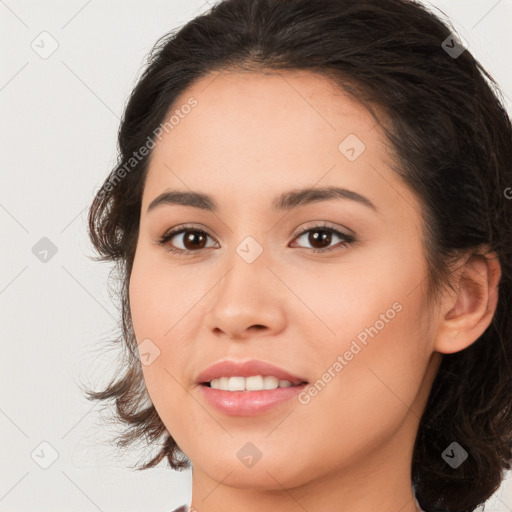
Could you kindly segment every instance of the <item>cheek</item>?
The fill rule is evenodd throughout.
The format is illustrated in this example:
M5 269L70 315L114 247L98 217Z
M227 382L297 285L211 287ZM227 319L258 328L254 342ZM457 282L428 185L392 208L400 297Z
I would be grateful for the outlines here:
M388 290L362 309L348 307L344 310L346 321L337 323L338 335L335 343L317 345L315 366L322 369L309 392L302 397L305 409L310 408L310 412L304 415L315 418L316 428L327 438L335 436L340 440L340 449L349 441L354 447L375 444L396 430L409 413L420 418L422 411L418 396L422 389L424 376L429 362L429 334L423 330L425 312L422 291L418 290L407 295L408 291L398 289L392 294ZM330 411L327 421L322 411ZM338 435L343 432L343 441Z
M347 360L366 358L361 356L371 344L380 357L384 357L380 350L388 350L387 359L391 357L394 350L404 343L406 349L414 347L404 338L413 337L419 334L424 306L421 295L425 291L420 287L413 289L422 281L423 273L421 266L412 259L405 261L386 255L385 251L379 251L380 258L375 261L361 258L361 262L346 261L346 265L335 270L329 269L312 277L309 272L297 272L293 278L294 292L307 306L308 311L301 305L287 312L290 317L290 324L302 326L302 330L307 329L308 349L318 362L317 368L324 366L332 359L347 352Z
M188 290L172 276L180 273L166 269L164 258L156 258L145 246L137 249L130 279L129 290L131 316L135 333L139 341L145 338L153 338L164 340L170 337L172 327L176 324L177 320L185 314L184 309Z
M198 303L200 295L205 293L186 286L190 281L190 276L182 277L178 283L176 277L181 275L175 269L170 271L161 257L157 259L142 248L137 250L130 278L129 288L130 308L133 328L137 341L146 388L156 409L168 429L179 429L182 404L187 403L187 394L183 389L184 379L181 371L186 366L190 348L186 335L189 324L189 315L194 316L193 306Z
M308 305L318 314L325 326L317 323L317 335L310 329L309 361L316 372L314 386L303 397L303 403L310 412L304 415L314 418L316 426L325 436L334 435L341 425L347 439L358 440L362 431L370 437L376 435L374 422L378 420L382 432L395 428L402 421L417 397L429 361L430 347L425 297L425 271L420 256L387 258L384 250L374 265L366 265L366 271L347 272L335 280L323 280L324 285L314 290L303 281L302 292L308 299ZM322 411L329 411L329 421L322 415Z

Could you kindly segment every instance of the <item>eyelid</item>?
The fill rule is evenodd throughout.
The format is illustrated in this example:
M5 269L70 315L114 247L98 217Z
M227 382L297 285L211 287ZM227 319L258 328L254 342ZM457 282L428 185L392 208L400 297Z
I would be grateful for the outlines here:
M171 233L175 235L185 230L197 231L201 231L207 234L212 238L214 238L212 234L210 233L208 229L203 226L192 224L185 223L183 224L179 224L165 231L159 238L162 239L170 235Z
M295 229L290 236L294 239L305 232L315 228L326 228L338 231L342 234L348 238L355 238L355 233L351 230L343 226L332 223L328 221L318 220L313 220L301 225L300 227Z

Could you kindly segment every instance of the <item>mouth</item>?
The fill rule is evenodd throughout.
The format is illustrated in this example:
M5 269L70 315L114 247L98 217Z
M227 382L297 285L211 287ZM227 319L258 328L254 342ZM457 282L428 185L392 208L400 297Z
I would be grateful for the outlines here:
M282 368L262 361L251 360L246 362L222 361L208 368L201 373L196 380L203 398L207 405L226 415L233 416L254 416L263 414L281 405L291 401L308 383L306 379L292 374Z

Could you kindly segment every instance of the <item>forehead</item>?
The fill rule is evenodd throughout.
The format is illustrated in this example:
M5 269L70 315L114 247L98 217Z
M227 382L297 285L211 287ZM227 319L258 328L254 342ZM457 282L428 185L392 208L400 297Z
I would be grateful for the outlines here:
M230 191L248 197L252 191L307 186L313 186L321 180L323 185L340 185L355 189L368 189L370 196L375 185L382 186L382 179L376 176L375 166L381 173L390 160L388 152L389 144L375 118L354 98L348 95L329 79L321 75L305 71L284 71L265 73L225 71L211 73L196 81L177 97L166 119L173 119L172 129L163 134L153 150L146 182L144 203L146 207L150 200L167 187L198 190L203 189L218 195L226 194ZM356 159L349 159L343 152L347 144L362 154ZM396 176L388 176L389 181L397 180Z
M267 151L284 143L300 153L302 148L318 147L322 139L326 148L335 144L344 134L353 133L368 137L367 130L373 130L377 123L368 111L354 98L325 76L313 72L295 70L263 73L220 70L209 74L195 82L177 97L168 115L179 113L193 97L197 104L186 116L181 115L178 123L173 127L171 139L177 144L184 141L191 142L191 130L209 150L215 147L222 151L242 142L246 144L245 151L264 143ZM378 131L371 136L384 138ZM212 148L206 146L210 140Z

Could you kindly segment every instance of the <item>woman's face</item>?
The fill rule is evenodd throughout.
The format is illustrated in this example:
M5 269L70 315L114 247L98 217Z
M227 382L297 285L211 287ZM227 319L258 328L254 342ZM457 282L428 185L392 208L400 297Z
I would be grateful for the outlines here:
M427 316L427 270L422 251L422 218L419 201L390 167L389 145L374 117L325 78L310 73L286 71L280 74L232 73L209 74L182 93L174 105L172 127L154 146L143 195L139 235L129 290L133 324L139 346L147 389L163 423L193 464L195 473L233 487L282 489L350 471L352 478L402 467L407 475L417 428L438 362L433 346L434 333ZM201 193L211 198L186 205L161 196L164 192ZM222 361L268 363L288 374L263 366L221 367L217 373L203 373L211 366ZM302 189L323 190L329 187L346 190L328 195L307 193L294 195ZM171 229L188 227L159 246L159 239ZM254 391L275 385L279 377L283 388ZM308 383L290 386L284 381L289 380ZM203 382L219 377L210 388Z

